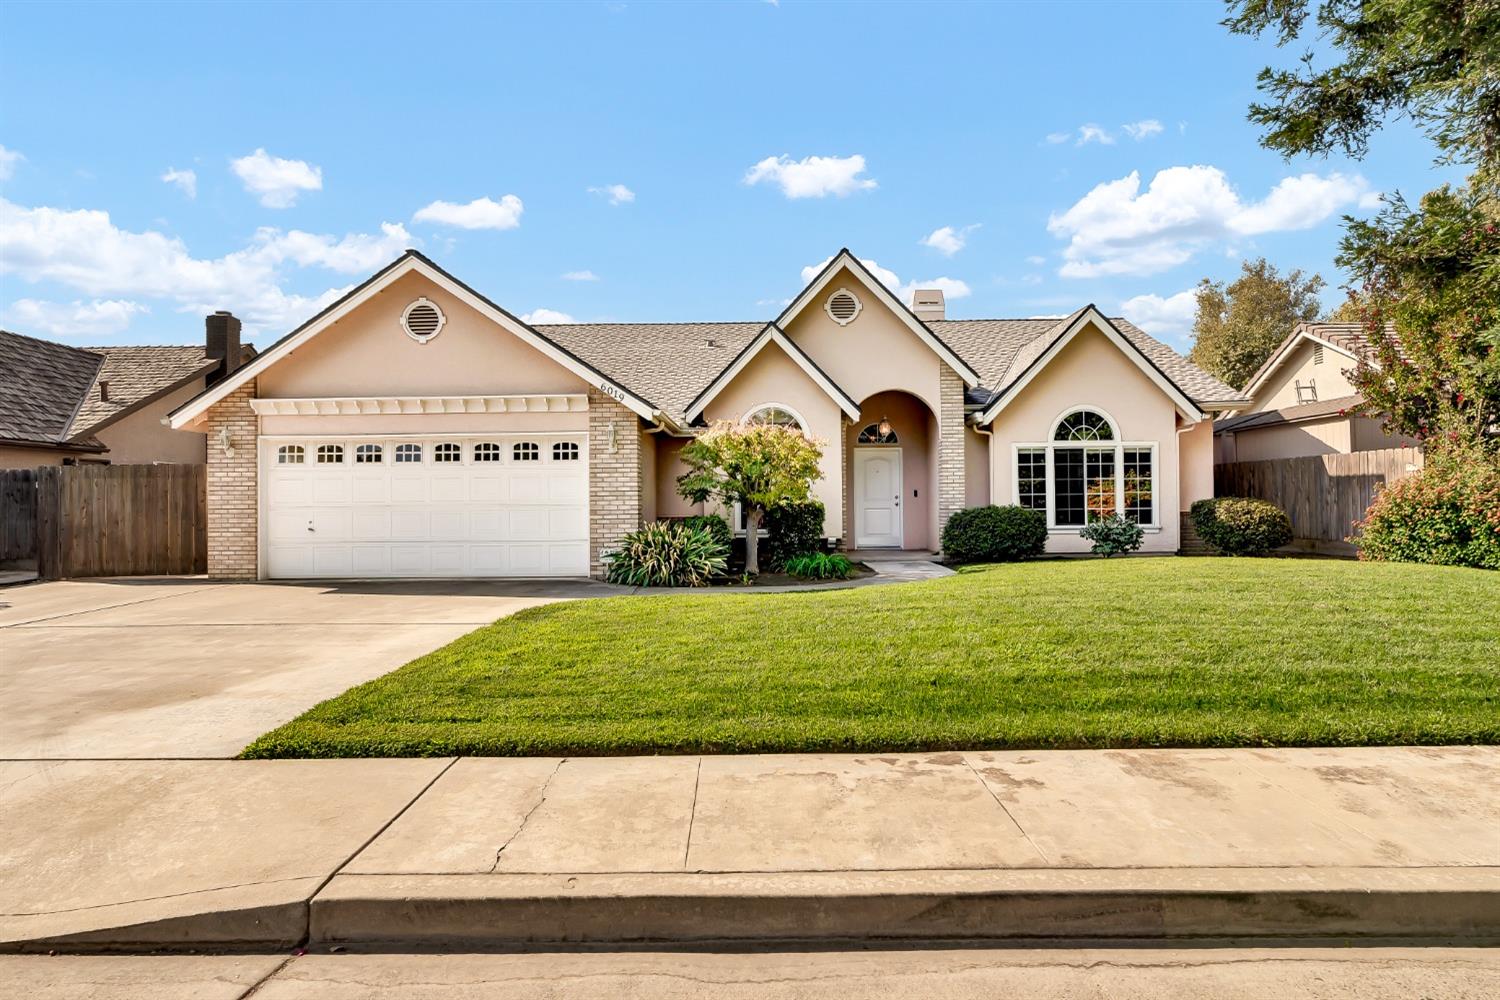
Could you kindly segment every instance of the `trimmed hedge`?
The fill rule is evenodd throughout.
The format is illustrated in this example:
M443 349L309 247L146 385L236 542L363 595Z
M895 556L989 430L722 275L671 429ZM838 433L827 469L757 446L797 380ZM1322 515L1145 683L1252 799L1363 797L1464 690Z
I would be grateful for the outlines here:
M733 534L729 524L725 518L716 514L686 516L680 519L680 523L691 529L706 531L727 550L731 547L733 540Z
M1117 513L1110 517L1090 522L1080 532L1080 536L1092 543L1092 552L1107 558L1117 554L1125 554L1139 549L1143 541L1144 532L1140 525Z
M1360 559L1500 569L1500 471L1481 458L1467 462L1447 461L1432 465L1380 490L1350 541L1358 545Z
M943 553L949 560L962 563L1015 561L1042 555L1047 536L1046 516L1043 512L1012 505L1002 506L989 505L962 510L952 515L943 530L941 541Z
M810 500L805 502L779 505L768 510L763 520L767 533L767 537L757 553L763 570L780 571L795 554L823 551L825 507L820 501Z
M1293 536L1289 516L1275 504L1260 499L1236 497L1221 497L1196 501L1190 508L1190 516L1201 539L1222 554L1234 556L1260 556L1290 542Z

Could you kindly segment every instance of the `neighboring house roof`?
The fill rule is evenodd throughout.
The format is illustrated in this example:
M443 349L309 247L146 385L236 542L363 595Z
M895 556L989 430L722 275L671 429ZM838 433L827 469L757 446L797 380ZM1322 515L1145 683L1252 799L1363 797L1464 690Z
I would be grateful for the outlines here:
M98 353L0 330L0 370L6 374L0 381L0 441L15 444L46 445L83 451L103 451L103 446L96 441L71 442L70 428L104 361Z
M1276 410L1260 411L1238 415L1215 423L1214 433L1218 435L1227 432L1236 432L1256 428L1289 424L1330 417L1352 410L1364 401L1360 395L1354 394L1322 401L1300 404Z
M9 377L0 380L0 440L92 452L108 450L94 435L109 425L218 368L219 361L206 355L204 346L129 346L77 348L0 330L0 367ZM252 357L255 349L245 345L243 352ZM101 382L108 386L107 399L100 390Z
M1355 361L1373 355L1373 347L1361 323L1317 323L1303 322L1297 324L1290 333L1272 352L1247 382L1243 394L1251 399L1269 376L1295 348L1302 341L1321 342Z

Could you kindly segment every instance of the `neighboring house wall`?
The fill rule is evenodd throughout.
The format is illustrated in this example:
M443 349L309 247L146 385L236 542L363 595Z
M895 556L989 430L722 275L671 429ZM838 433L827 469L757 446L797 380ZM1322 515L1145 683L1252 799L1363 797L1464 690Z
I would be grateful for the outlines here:
M1398 434L1386 435L1381 418L1370 416L1355 416L1350 418L1351 438L1354 451L1380 450L1390 448L1421 448L1421 442L1414 438Z
M207 437L201 433L172 429L162 423L163 418L173 410L198 395L204 389L204 381L200 378L164 397L135 411L97 432L95 436L110 449L105 457L113 464L136 464L165 463L198 464L205 462Z
M1350 418L1334 416L1326 420L1277 425L1234 432L1234 461L1255 461L1351 452Z
M992 501L1001 504L1015 503L1015 446L1046 443L1056 420L1083 405L1101 410L1114 420L1125 443L1155 443L1155 510L1159 528L1148 530L1141 550L1152 552L1176 552L1179 539L1179 442L1177 413L1170 399L1102 333L1091 327L1080 332L996 417L991 447ZM1049 534L1048 552L1087 552L1091 544L1079 537L1077 528L1066 528ZM1203 449L1197 449L1205 462L1212 456Z
M70 459L81 462L94 461L103 461L105 456L94 453L54 450L43 448L21 448L0 446L0 469L11 468L32 468L51 465L63 465L65 460Z
M738 423L764 405L777 404L799 415L806 424L806 431L819 442L824 452L821 464L822 476L812 487L812 496L825 505L824 533L831 538L841 536L840 509L843 470L839 466L836 445L839 436L841 412L836 403L780 348L773 343L767 345L713 400L703 414L708 422L723 420Z
M1314 363L1316 344L1303 340L1283 361L1256 393L1254 403L1243 412L1256 412L1281 409L1312 400L1305 397L1299 400L1296 384L1300 380L1305 387L1310 383L1315 386L1317 400L1324 401L1355 394L1356 390L1343 371L1355 368L1356 362L1345 354L1325 345L1322 349L1322 364Z

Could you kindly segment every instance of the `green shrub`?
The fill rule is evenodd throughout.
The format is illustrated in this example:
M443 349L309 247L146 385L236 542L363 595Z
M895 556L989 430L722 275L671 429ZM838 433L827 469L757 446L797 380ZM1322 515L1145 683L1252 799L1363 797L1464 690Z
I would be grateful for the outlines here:
M1436 463L1380 490L1361 522L1356 522L1357 535L1350 539L1359 546L1360 559L1423 563L1500 569L1500 470L1481 457L1468 462L1448 461Z
M686 516L679 521L688 528L705 530L728 551L733 540L733 534L729 524L722 516L715 514Z
M1260 556L1290 542L1293 538L1291 523L1287 514L1273 503L1259 499L1235 497L1221 497L1196 501L1190 508L1190 516L1200 537L1209 545L1223 554L1235 556Z
M822 552L808 552L795 555L786 560L785 572L795 577L807 579L834 580L845 580L854 574L854 567L850 560L841 554Z
M611 582L631 586L679 587L684 586L705 586L716 576L724 573L727 562L727 548L714 538L710 530L688 527L681 523L653 522L624 537L617 551L608 557L607 579Z
M943 553L954 562L997 562L1014 561L1037 556L1043 553L1047 536L1046 516L1043 512L1017 506L989 506L964 509L952 515L943 530L941 541Z
M1092 552L1107 558L1117 554L1129 553L1140 548L1145 534L1140 525L1118 514L1090 522L1080 532L1081 536L1092 543Z
M763 522L767 532L766 541L759 554L765 568L772 571L779 571L793 555L823 550L825 507L820 501L810 500L805 502L784 504L768 509Z

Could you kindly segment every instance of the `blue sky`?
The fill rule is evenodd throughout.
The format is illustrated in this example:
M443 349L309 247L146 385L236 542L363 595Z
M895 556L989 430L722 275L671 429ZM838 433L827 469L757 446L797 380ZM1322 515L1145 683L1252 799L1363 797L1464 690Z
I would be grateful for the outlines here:
M770 319L799 288L803 272L846 244L903 289L944 280L952 318L1063 314L1088 301L1129 316L1180 348L1192 316L1187 293L1200 278L1232 278L1246 255L1324 274L1330 307L1342 298L1334 262L1342 213L1369 214L1380 192L1421 193L1458 173L1433 169L1431 146L1404 125L1378 135L1365 161L1307 159L1289 163L1259 147L1245 114L1260 67L1295 55L1223 31L1219 3L1117 3L825 5L786 0L701 6L617 2L534 6L7 4L0 14L0 321L15 331L80 344L194 342L205 310L231 308L265 345L411 244L514 312L546 321Z

